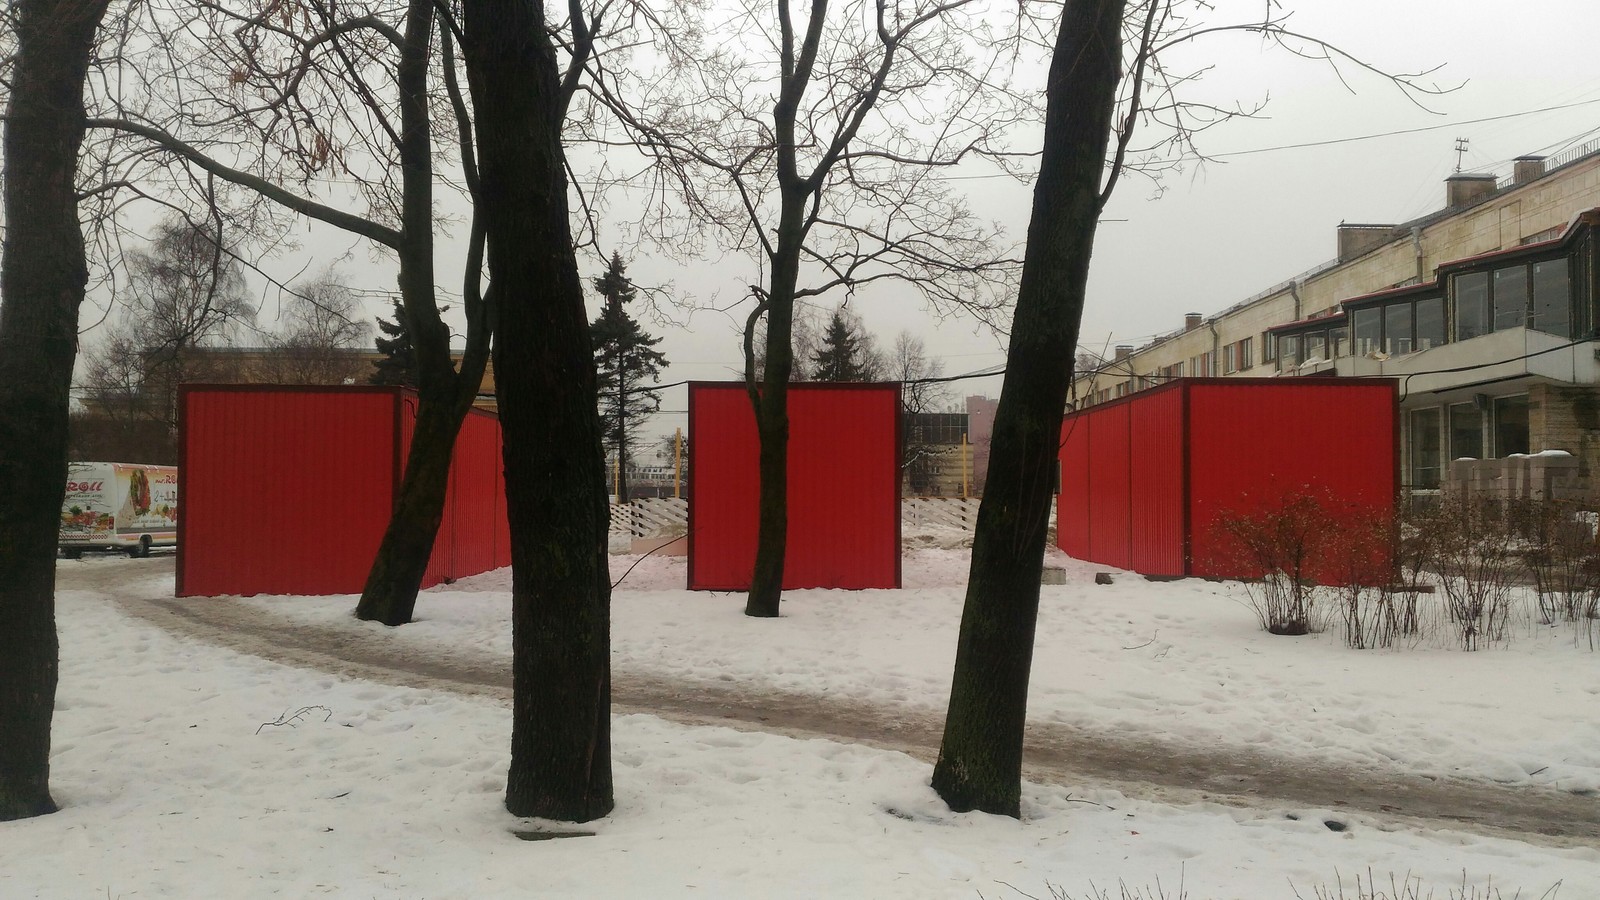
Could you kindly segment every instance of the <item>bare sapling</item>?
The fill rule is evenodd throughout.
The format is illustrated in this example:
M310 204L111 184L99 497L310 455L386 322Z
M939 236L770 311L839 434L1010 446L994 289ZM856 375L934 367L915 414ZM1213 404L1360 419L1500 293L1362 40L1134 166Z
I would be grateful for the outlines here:
M1477 498L1452 495L1442 498L1434 529L1439 546L1434 561L1445 597L1445 608L1463 650L1475 650L1508 638L1514 584L1525 566L1505 530L1506 514L1498 498Z

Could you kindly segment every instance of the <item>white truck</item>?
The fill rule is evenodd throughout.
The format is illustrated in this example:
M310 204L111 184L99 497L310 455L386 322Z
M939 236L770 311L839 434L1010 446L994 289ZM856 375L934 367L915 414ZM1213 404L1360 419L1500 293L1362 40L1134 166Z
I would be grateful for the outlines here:
M59 532L59 545L66 558L78 558L85 549L122 550L135 557L147 556L152 547L177 545L178 475L177 467L141 464L70 462Z

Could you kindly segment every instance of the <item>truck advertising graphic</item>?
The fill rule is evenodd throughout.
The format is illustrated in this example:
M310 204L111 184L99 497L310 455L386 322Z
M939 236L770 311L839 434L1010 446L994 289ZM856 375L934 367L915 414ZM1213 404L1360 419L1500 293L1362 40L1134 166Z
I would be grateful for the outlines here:
M119 549L136 556L147 555L151 547L176 546L178 506L178 483L176 467L137 464L70 462L61 516L59 543L66 557L77 557L84 549Z

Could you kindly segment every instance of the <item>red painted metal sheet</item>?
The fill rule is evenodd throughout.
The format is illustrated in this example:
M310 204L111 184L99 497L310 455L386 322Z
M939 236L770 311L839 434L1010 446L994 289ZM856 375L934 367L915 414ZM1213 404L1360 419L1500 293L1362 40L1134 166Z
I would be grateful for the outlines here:
M1126 569L1132 566L1132 512L1131 508L1132 472L1130 441L1130 404L1111 405L1094 412L1095 420L1090 432L1090 509L1089 560Z
M900 484L898 460L900 393L898 384L803 384L789 387L788 540L783 588L890 588L900 586ZM757 435L748 397L742 384L690 384L690 495L689 588L708 590L747 590L756 549L759 488Z
M1177 576L1185 574L1184 495L1184 395L1181 390L1167 389L1153 392L1128 406L1130 421L1130 561L1128 567L1143 574Z
M284 593L305 594L356 593L361 589L389 518L400 472L414 427L416 396L396 388L245 386L192 386L184 390L181 482L186 508L179 548L179 595ZM509 562L498 421L492 414L470 412L458 437L444 517L422 586L479 573ZM269 499L241 503L243 494L262 491ZM226 479L235 476L245 489L230 486Z
M1397 487L1397 391L1394 381L1340 379L1200 380L1190 386L1190 510L1193 550L1192 575L1211 577L1242 576L1240 559L1219 523L1226 516L1274 508L1287 496L1306 495L1318 497L1331 521L1384 521L1394 512Z
M453 469L457 484L453 508L454 517L452 579L496 568L496 492L500 453L500 431L498 421L487 414L469 413L457 441Z
M1095 418L1092 413L1084 412L1069 416L1063 422L1060 456L1061 474L1061 490L1057 504L1057 546L1066 553L1078 559L1089 559L1090 509L1090 434Z
M337 390L193 388L183 390L183 465L180 469L183 531L178 554L181 596L236 594L326 594L360 590L389 516L392 493L396 390L388 389Z

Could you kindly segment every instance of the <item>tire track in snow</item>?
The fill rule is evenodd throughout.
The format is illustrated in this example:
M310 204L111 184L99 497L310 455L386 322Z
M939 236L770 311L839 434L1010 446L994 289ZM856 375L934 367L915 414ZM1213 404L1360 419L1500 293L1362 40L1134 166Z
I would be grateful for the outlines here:
M1559 846L1600 845L1600 799L1539 787L1378 773L1315 764L1233 748L1209 751L1174 743L1129 740L1054 724L1030 723L1026 734L1025 775L1031 780L1068 786L1090 782L1112 787L1131 797L1166 803L1213 802L1287 815L1330 809L1332 818L1362 817L1375 827L1447 828ZM378 640L279 621L255 608L220 600L129 595L126 574L109 567L62 568L61 589L88 589L113 597L128 614L178 634L279 663L375 682L485 697L510 705L511 674L506 661L408 651L403 655ZM753 729L795 737L840 740L906 753L932 764L942 735L942 714L914 708L884 708L843 698L654 678L616 669L612 672L614 712L650 714L685 724Z

